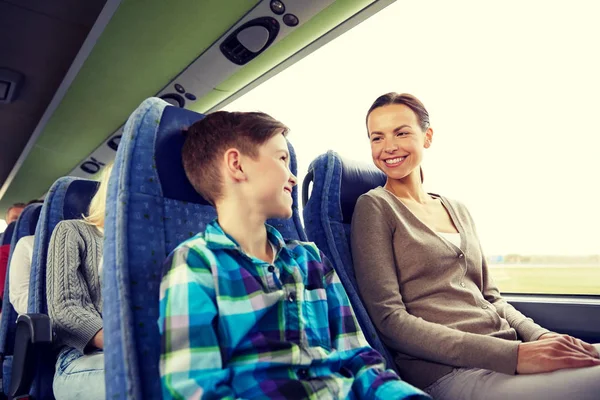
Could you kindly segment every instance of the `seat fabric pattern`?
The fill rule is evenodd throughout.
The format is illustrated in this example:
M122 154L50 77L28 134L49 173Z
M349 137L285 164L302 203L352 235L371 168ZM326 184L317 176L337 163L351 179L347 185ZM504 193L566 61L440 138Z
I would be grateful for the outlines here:
M98 182L90 180L67 176L58 179L51 187L45 199L36 228L36 235L32 260L28 304L28 313L48 314L46 291L46 266L49 244L52 233L57 224L62 220L79 219L87 213L90 202L98 187ZM35 399L53 399L52 383L53 379L56 353L52 352L40 357L30 393Z
M385 175L373 166L342 159L335 151L329 151L314 160L309 167L308 177L312 176L312 191L308 194L309 185L305 182L303 197L309 199L304 206L303 213L305 227L309 240L315 242L318 246L332 262L349 297L359 323L367 339L372 346L385 357L388 368L397 370L393 357L381 340L377 331L370 318L360 297L353 266L350 237L352 216L356 202L361 195L376 187L385 185Z

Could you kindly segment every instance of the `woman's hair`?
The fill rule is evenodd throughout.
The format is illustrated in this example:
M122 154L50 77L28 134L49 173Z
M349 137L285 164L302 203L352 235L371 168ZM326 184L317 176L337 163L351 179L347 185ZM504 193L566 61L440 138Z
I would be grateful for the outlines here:
M376 99L369 109L366 118L366 123L372 111L381 107L394 104L400 104L409 107L416 115L421 129L425 132L429 128L430 122L428 112L422 102L412 95L404 93L400 94L394 92L390 92L381 96Z
M113 165L111 162L104 168L98 189L91 201L89 206L87 215L83 216L84 221L101 228L104 226L106 203L108 184Z

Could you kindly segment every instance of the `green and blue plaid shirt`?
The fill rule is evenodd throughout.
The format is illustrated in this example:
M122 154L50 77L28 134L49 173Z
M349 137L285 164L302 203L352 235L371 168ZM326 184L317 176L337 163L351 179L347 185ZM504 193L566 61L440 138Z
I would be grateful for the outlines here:
M277 251L273 265L246 255L235 241L223 232L215 220L208 225L204 234L199 234L183 243L169 256L161 285L159 328L162 335L160 368L164 399L171 399L267 399L383 399L428 398L421 391L404 382L391 370L385 370L382 356L369 346L357 322L344 289L331 265L314 244L295 241L284 241L277 230L267 225L268 238Z

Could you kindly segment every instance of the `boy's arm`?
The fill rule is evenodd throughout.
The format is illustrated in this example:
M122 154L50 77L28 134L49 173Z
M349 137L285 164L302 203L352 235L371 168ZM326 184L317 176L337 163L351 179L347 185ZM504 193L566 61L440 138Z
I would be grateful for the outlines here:
M216 327L218 316L214 284L209 259L200 249L182 247L174 252L166 262L167 269L161 282L160 297L159 329L161 333L161 352L160 367L163 395L163 399L235 399L234 390L228 386L230 371L223 367Z
M378 352L369 346L357 321L347 295L336 273L328 259L321 252L321 259L324 264L326 291L328 306L330 334L332 341L332 347L338 351L342 360L342 374L351 374L355 379L353 386L353 393L360 399L429 399L427 395L418 389L400 380L397 374L391 370L386 370L383 358Z

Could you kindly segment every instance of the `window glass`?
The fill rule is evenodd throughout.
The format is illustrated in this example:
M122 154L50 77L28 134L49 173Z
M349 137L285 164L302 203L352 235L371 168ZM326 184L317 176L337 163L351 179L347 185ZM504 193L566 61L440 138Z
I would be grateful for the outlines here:
M476 222L478 234L495 279L503 293L533 293L600 294L600 208L597 203L600 196L600 124L597 117L600 106L600 59L597 55L597 41L600 36L600 1L518 1L488 2L460 0L451 2L441 1L396 2L225 107L224 110L263 110L291 127L290 139L298 153L300 182L314 158L332 148L345 157L370 162L370 150L365 127L365 113L377 96L391 91L412 93L422 100L429 111L434 132L432 147L426 151L423 164L426 190L460 200L467 205Z

